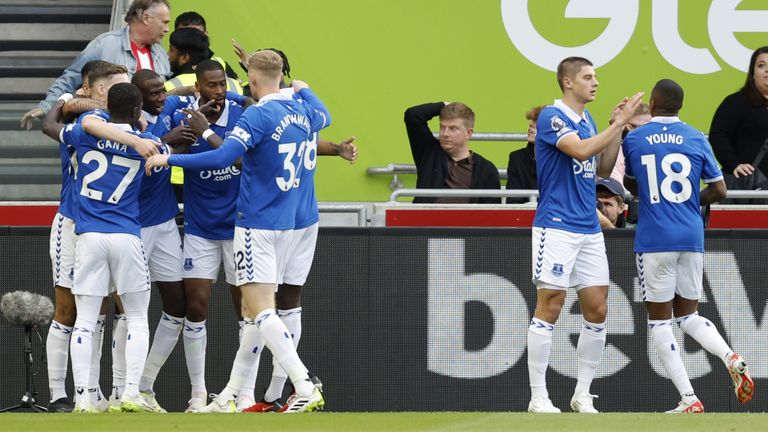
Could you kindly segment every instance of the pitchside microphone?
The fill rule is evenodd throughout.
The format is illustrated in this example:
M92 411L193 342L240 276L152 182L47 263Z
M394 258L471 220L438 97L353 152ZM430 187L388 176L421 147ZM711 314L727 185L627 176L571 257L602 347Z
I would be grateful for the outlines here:
M44 296L26 291L16 291L3 295L0 301L0 310L4 318L11 324L26 327L30 327L35 326L42 327L50 323L54 313L54 307L50 299Z

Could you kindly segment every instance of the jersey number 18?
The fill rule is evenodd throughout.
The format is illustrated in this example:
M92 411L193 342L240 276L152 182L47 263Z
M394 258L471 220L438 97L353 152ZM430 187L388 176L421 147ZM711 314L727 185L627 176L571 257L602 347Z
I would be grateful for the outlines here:
M659 182L655 154L649 154L641 156L641 163L647 168L647 178L651 204L658 204L660 201L660 195L667 201L675 203L682 203L690 199L693 187L688 177L691 171L691 163L687 156L677 153L672 153L663 157L661 161L661 169L664 176L659 186ZM678 182L680 191L674 193L672 185ZM680 165L680 170L676 172L673 166L674 162Z

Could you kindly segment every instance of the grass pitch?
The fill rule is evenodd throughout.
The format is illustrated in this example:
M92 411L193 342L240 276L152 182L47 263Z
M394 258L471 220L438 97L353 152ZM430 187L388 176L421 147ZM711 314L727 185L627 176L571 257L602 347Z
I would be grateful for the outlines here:
M641 431L645 432L656 431L757 431L768 430L768 414L718 414L677 415L640 413L610 413L595 415L560 414L554 415L519 413L407 413L317 413L286 415L272 414L146 414L94 414L90 415L60 414L53 415L4 413L0 415L0 432L26 431L75 432L94 431L109 432L172 431L187 432L292 431L311 432L361 431L365 432L386 431L533 431L537 432L560 431L619 432Z

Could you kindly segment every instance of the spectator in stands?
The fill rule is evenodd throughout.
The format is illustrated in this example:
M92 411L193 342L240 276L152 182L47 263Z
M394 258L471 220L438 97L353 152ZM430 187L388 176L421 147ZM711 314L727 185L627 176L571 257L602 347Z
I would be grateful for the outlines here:
M203 33L208 36L205 18L195 11L186 11L177 16L174 25L174 30L177 30L181 28L193 28ZM225 60L220 57L215 56L214 52L209 49L209 58L221 64L224 68L227 76L234 79L240 79L236 73Z
M474 120L474 112L465 104L459 102L449 103L439 102L414 106L405 111L404 119L412 153L417 169L417 189L501 189L498 171L494 164L468 148L468 142L473 132ZM413 203L501 203L500 198L451 198L415 197ZM440 126L439 139L434 137L427 122L438 114L440 118Z
M650 106L646 103L642 103L637 109L634 116L630 120L624 127L622 131L622 141L628 132L651 121ZM616 162L616 163L610 177L616 180L621 185L623 181L625 173L625 161L622 149L620 147ZM613 112L609 123L613 123L616 116L620 110L618 106Z
M764 46L754 51L751 57L745 84L740 90L726 97L717 109L713 117L709 134L709 139L716 157L721 165L724 174L731 174L737 178L751 174L758 169L768 176L768 157L764 158L758 168L751 165L768 135L768 46Z
M26 112L21 119L21 127L31 129L34 118L39 118L49 111L61 95L67 93L73 94L83 84L80 72L83 65L92 60L102 60L125 66L131 77L137 70L151 69L164 76L170 75L170 67L167 54L159 43L167 32L170 19L170 5L168 0L134 0L126 13L125 20L128 24L125 28L101 34L91 41L59 78L55 80L47 93L45 100L40 102L38 107Z
M538 106L533 108L526 113L526 118L529 122L529 126L527 134L527 146L512 152L509 155L507 171L507 180L506 189L537 189L535 152L536 124L538 117L544 106ZM518 198L507 198L506 203L524 203L530 200L526 197Z
M189 27L185 27L174 31L170 36L168 54L173 77L165 83L166 90L170 91L179 88L190 88L194 87L196 80L195 67L201 62L210 58L210 56L208 36L196 29ZM233 92L242 94L242 88L237 80L227 77L227 90Z
M627 223L625 215L626 206L624 199L625 191L623 185L610 176L609 178L598 178L596 186L596 190L598 203L598 216L600 223L602 229L625 228L633 227Z

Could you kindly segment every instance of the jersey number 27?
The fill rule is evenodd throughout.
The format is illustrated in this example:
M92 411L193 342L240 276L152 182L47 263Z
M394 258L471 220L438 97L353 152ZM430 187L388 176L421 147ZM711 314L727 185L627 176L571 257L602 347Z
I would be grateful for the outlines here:
M103 201L103 192L89 187L91 183L103 177L107 172L110 165L106 155L98 151L92 150L85 153L82 159L83 164L89 164L95 161L97 165L96 169L83 177L82 187L80 193L80 195L99 201ZM117 187L107 200L108 203L117 204L140 169L141 163L140 161L118 156L113 154L111 164L129 169L124 175Z

